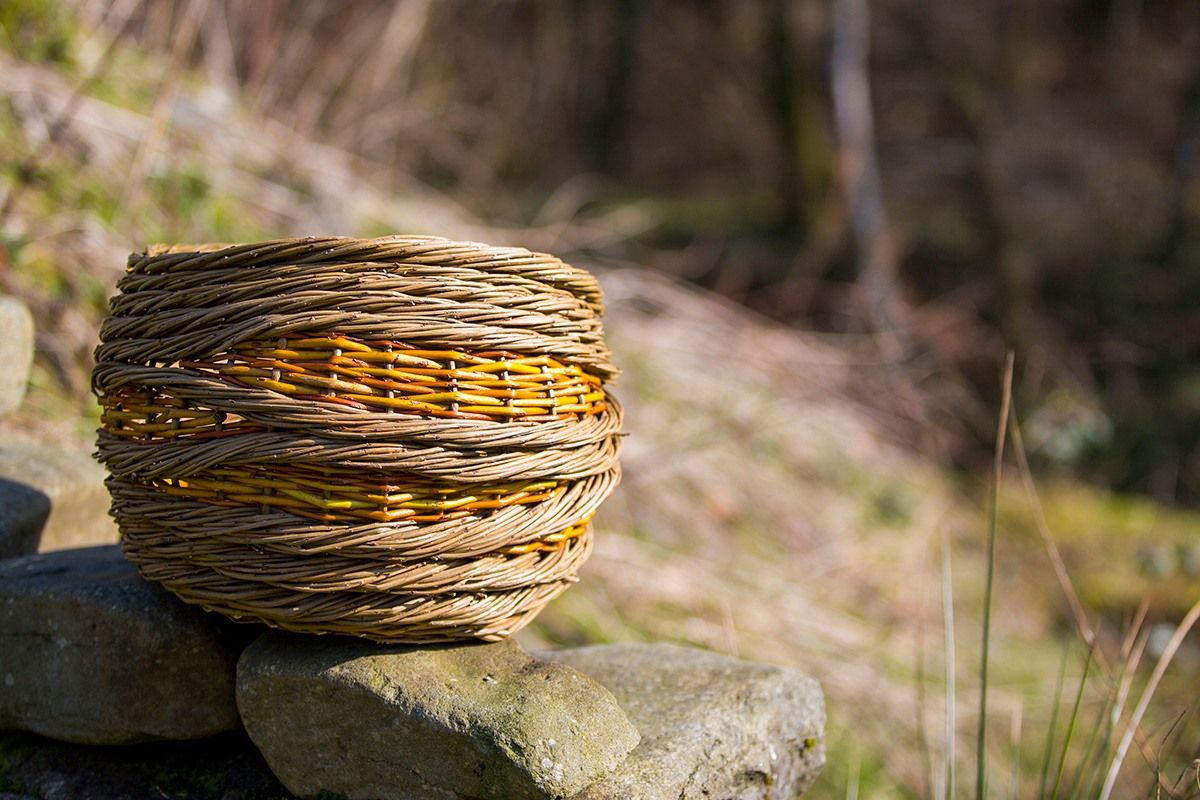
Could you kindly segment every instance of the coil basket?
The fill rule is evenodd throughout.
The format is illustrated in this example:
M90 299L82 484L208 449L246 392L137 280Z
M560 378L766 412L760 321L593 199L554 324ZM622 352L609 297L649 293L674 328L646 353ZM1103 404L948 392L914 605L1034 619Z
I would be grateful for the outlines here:
M127 556L144 574L185 600L236 619L305 632L350 634L388 642L423 643L473 638L496 640L515 632L572 582L591 547L590 519L618 480L619 407L603 386L615 373L603 338L601 293L592 276L547 254L425 237L390 237L378 239L312 238L229 246L157 247L131 257L101 330L92 382L103 409L97 456L108 467L112 508Z

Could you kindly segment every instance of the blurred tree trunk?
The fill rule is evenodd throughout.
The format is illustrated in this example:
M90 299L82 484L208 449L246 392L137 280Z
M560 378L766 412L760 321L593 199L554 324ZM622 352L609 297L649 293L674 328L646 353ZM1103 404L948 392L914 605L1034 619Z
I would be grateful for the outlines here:
M1152 261L1164 261L1174 257L1188 238L1189 215L1187 206L1189 190L1200 173L1200 58L1196 62L1188 84L1181 96L1179 104L1179 119L1170 189L1170 221L1162 239L1150 255Z
M1019 60L1028 47L1036 5L1019 0L997 0L992 4L994 39L965 54L948 51L935 29L926 26L927 55L941 70L950 106L964 127L976 153L967 181L968 191L978 199L978 211L984 247L995 283L995 303L998 326L1007 346L1017 351L1019 362L1024 362L1031 349L1047 340L1038 299L1038 264L1013 230L1005 205L1006 191L995 156L997 136L1014 111L1018 86Z
M879 331L894 335L893 343L899 345L898 357L909 350L897 323L896 304L898 299L895 242L889 224L883 197L877 157L868 65L870 17L867 0L834 0L831 51L831 81L838 163L844 199L851 222L859 285L871 326Z
M799 150L801 137L800 116L802 112L799 106L802 98L798 84L798 72L788 11L792 4L790 0L762 0L763 40L763 83L771 118L782 156L777 185L779 207L775 227L781 234L806 227L807 216L803 192L804 178Z
M833 179L833 152L829 137L830 130L821 49L802 25L806 17L802 3L795 0L761 0L761 78L767 113L780 153L780 164L776 184L777 209L773 227L779 235L805 239L813 257L805 259L809 268L800 271L808 279L827 265L830 257L829 237L842 241L834 232L843 223L835 219L841 212Z
M992 77L987 86L992 103L979 120L976 137L980 147L979 179L999 284L999 300L1001 328L1009 346L1020 355L1028 355L1034 346L1047 341L1038 299L1038 280L1039 266L1031 255L1020 243L1021 237L1012 234L1003 206L1003 192L996 165L988 158L993 149L990 142L995 130L1012 111L1017 89L1018 61L1028 45L1026 39L1034 36L1031 19L1037 7L1028 5L1022 0L998 0L996 26L999 44Z
M571 8L574 51L577 56L577 94L582 127L587 140L591 168L606 174L616 174L625 166L629 125L632 108L632 87L636 57L640 15L639 0L608 0L598 3L593 0L574 0ZM589 39L589 32L598 28L608 34L602 43ZM597 26L596 14L603 18Z

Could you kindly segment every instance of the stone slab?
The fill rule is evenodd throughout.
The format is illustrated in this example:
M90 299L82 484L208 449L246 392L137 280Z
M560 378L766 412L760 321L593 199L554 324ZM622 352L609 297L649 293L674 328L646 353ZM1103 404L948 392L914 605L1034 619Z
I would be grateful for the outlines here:
M78 547L115 543L118 539L117 527L108 513L110 498L104 482L107 472L88 456L58 450L34 443L19 441L0 441L0 510L0 556L29 553L28 541L37 528L37 549L43 552Z
M0 559L32 554L37 551L45 525L51 510L51 500L46 494L28 484L0 477Z
M665 644L615 644L541 653L539 657L569 665L600 682L612 692L641 733L641 743L618 769L577 796L577 800L791 800L807 790L824 765L824 704L818 682L794 670L743 661L702 650Z
M319 637L268 633L244 651L238 670L238 703L245 728L281 781L298 796L314 797L325 791L356 800L404 800L467 797L483 800L566 797L576 793L614 769L636 745L639 736L608 691L570 667L535 660L513 641L444 647L400 648L340 637Z
M102 747L65 743L25 733L0 733L0 786L11 791L11 796L0 792L0 800L292 800L293 796L274 777L244 732L239 731L199 740Z
M234 690L237 658L247 634L223 619L187 605L159 587L145 582L115 545L28 556L0 562L0 729L20 729L67 741L94 744L117 744L162 739L194 739L238 727Z

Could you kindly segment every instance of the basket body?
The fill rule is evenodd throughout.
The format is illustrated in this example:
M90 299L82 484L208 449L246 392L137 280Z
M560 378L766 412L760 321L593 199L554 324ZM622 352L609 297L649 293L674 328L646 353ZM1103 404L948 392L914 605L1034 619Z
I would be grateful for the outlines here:
M126 554L145 575L186 600L230 617L303 632L349 634L397 644L502 638L519 629L573 581L591 546L590 518L618 481L620 408L603 384L615 374L602 336L600 290L591 276L548 255L426 237L390 237L378 239L313 238L247 245L156 248L132 256L101 331L92 383L104 409L98 444Z

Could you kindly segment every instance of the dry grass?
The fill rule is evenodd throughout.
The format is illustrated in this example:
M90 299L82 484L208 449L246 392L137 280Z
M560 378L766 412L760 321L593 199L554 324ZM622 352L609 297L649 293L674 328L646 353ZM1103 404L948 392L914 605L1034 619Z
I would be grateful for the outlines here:
M619 388L628 411L623 486L602 512L597 549L581 584L545 615L540 629L547 638L676 638L742 656L795 666L818 676L829 695L832 737L842 753L859 748L889 776L868 787L920 785L914 660L922 630L936 630L937 549L941 536L982 530L969 506L939 468L915 458L885 433L888 420L853 398L861 391L888 392L886 374L867 353L855 353L771 325L710 296L634 270L606 275L610 338L624 371ZM1008 603L1011 619L1038 618L1045 609ZM979 580L979 565L964 565L956 576L962 586ZM935 720L943 710L927 695L925 713Z

